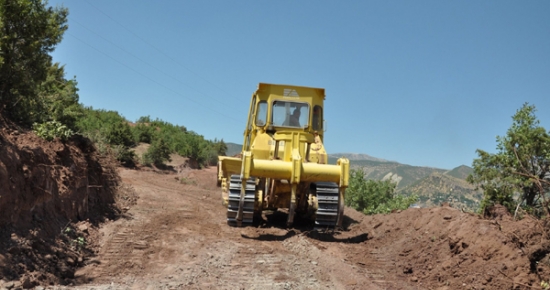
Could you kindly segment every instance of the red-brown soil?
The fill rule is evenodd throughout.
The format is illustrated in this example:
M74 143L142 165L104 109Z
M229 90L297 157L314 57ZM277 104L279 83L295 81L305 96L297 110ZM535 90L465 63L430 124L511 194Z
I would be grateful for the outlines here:
M65 143L58 140L48 142L0 117L0 288L19 285L28 288L40 284L67 284L74 279L74 272L83 265L84 257L94 255L94 235L89 230L93 225L97 226L106 219L115 217L120 213L115 204L119 179L113 162L98 155L89 140L76 135Z
M346 207L345 229L331 234L312 232L310 222L298 221L293 229L285 229L286 215L281 212L265 212L263 219L253 226L238 228L227 227L219 190L216 186L216 168L197 170L181 168L177 171L142 168L132 169L118 168L122 183L118 200L126 203L118 206L123 210L112 212L108 218L83 220L77 215L61 219L59 214L56 218L41 216L42 221L29 218L26 233L8 224L2 225L0 256L0 289L40 285L57 289L542 289L541 281L550 281L550 245L547 222L526 217L515 222L506 212L496 209L490 219L448 207L407 210L386 215L366 216ZM42 227L56 229L56 244L32 236L35 230L43 231ZM52 145L28 137L36 142L33 148L47 148ZM14 166L7 170L10 176L22 168ZM60 264L78 270L64 272ZM86 241L85 245L74 244L80 237ZM2 187L2 195L14 189ZM52 152L64 152L55 146ZM0 214L5 220L4 211L4 206ZM78 221L65 226L69 220ZM33 165L31 171L41 167ZM28 189L34 194L40 191Z

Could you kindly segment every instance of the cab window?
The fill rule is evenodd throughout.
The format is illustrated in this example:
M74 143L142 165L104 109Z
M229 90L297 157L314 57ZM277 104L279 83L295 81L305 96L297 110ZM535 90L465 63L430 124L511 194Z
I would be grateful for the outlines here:
M255 122L256 126L263 126L266 124L267 114L267 103L266 101L262 101L260 102L259 103L256 112L256 118Z
M308 126L309 114L309 106L307 103L303 103L287 101L278 101L273 101L272 114L272 124L275 126L287 127L298 128L303 128Z
M313 110L313 114L312 123L313 130L320 131L324 130L323 129L323 110L321 106L317 105L315 105Z

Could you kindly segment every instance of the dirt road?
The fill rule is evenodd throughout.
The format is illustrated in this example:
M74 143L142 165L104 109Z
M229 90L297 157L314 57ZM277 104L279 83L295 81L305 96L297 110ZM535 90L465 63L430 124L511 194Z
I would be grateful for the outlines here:
M412 209L388 215L366 216L351 209L346 209L345 230L331 235L311 232L311 224L299 223L291 230L285 229L286 215L280 212L264 214L264 220L254 226L235 228L227 226L225 218L226 208L222 206L219 191L215 186L215 169L193 170L167 174L145 170L119 169L123 182L133 187L139 197L137 204L130 208L122 218L103 225L97 233L99 244L97 256L84 262L85 266L76 272L72 287L53 286L57 289L440 289L543 289L537 286L549 276L550 263L544 262L550 249L541 246L546 238L539 229L540 225L528 219L516 223L505 215L489 220L448 207L425 209Z
M78 288L113 289L364 289L387 289L387 280L377 285L376 280L384 280L379 274L371 274L359 265L346 260L344 243L361 242L366 240L360 235L333 237L333 241L324 241L306 236L308 232L299 229L289 230L284 229L285 217L277 214L269 216L270 222L267 226L236 228L227 227L224 208L221 204L220 194L215 186L215 169L191 170L180 175L121 169L122 181L133 186L139 196L137 204L128 211L125 217L104 226L101 230L102 239L99 255L76 273L77 282L82 283Z

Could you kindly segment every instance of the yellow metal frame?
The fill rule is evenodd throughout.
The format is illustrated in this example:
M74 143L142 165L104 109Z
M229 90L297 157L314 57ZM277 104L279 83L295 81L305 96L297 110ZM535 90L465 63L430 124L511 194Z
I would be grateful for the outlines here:
M320 164L326 162L326 153L322 142L324 133L323 128L324 120L320 119L314 120L313 110L316 106L322 108L325 98L325 89L287 85L277 85L260 83L251 100L249 114L245 130L241 158L221 156L219 157L218 180L228 180L232 174L239 174L242 180L241 199L241 205L237 214L237 223L242 219L242 204L244 200L246 181L250 177L268 178L276 180L288 180L291 189L289 223L292 221L296 204L297 185L303 182L311 182L328 181L339 184L340 198L342 202L349 180L349 160L345 158L340 158L336 165ZM273 110L272 106L275 101L287 101L309 104L308 126L299 128L283 127L274 126L271 122L273 115ZM264 124L256 124L259 102L268 102ZM343 201L340 205L340 212L343 212ZM315 157L309 158L311 153L315 153ZM317 162L309 162L311 158ZM313 150L311 146L316 146Z

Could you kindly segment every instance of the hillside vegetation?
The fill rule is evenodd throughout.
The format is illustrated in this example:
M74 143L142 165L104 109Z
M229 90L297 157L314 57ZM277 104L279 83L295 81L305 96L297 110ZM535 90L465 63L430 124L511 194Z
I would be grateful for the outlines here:
M419 200L418 204L422 207L429 207L438 206L444 203L449 203L450 206L471 212L477 211L479 207L480 203L483 198L482 192L478 190L464 179L456 178L445 173L433 173L428 176L400 190L399 193L403 194L407 196L411 195L415 195L419 196Z
M207 140L201 135L182 126L176 125L157 119L153 120L148 116L139 118L135 123L130 122L115 111L99 110L88 107L82 107L83 114L76 122L76 132L83 134L93 140L100 151L105 154L112 154L125 165L132 165L138 162L143 164L160 166L170 159L170 154L177 154L184 157L188 157L193 167L198 168L216 164L218 155L224 155L227 148L223 140ZM151 145L146 153L137 157L131 149L140 143L146 143Z
M61 7L47 7L47 2L35 1L5 1L0 6L0 103L0 114L26 128L32 127L39 136L47 140L58 138L65 141L75 134L81 134L91 139L102 154L112 154L124 164L131 165L137 162L160 165L166 160L171 152L190 158L199 168L216 163L217 154L225 154L226 147L223 141L209 140L183 126L174 125L158 119L153 120L149 117L141 117L134 126L130 126L130 122L117 112L89 107L79 102L77 78L66 79L63 65L53 62L50 54L61 40L67 28L68 9ZM130 148L143 141L152 145L149 151L143 156L135 156ZM20 15L29 15L23 22Z
M226 143L227 148L226 153L227 156L233 156L237 154L241 153L242 147L242 145L234 143L233 143L227 142L229 143Z
M447 170L435 168L414 166L392 162L385 162L361 160L350 160L351 167L362 170L367 179L378 180L391 180L397 184L396 189L396 193L406 196L418 196L417 206L426 207L437 206L447 201L453 207L473 211L478 211L482 197L482 193L466 181L466 177L472 172L471 168L463 165L451 170Z
M428 167L413 166L390 161L383 161L361 160L350 159L351 168L362 168L367 179L381 180L390 179L397 183L397 190L401 189L435 172L440 173L446 172L447 170ZM332 154L329 158L329 163L335 164L337 159Z

